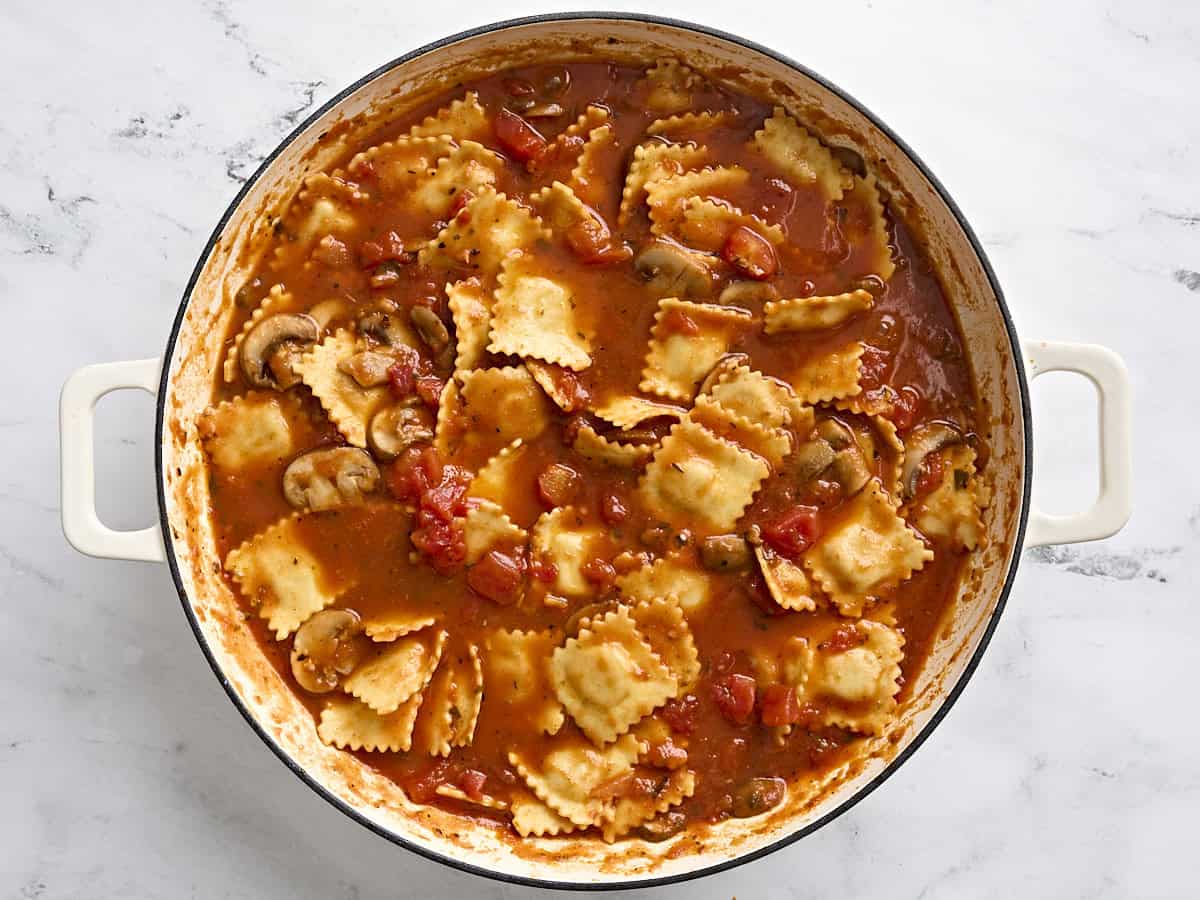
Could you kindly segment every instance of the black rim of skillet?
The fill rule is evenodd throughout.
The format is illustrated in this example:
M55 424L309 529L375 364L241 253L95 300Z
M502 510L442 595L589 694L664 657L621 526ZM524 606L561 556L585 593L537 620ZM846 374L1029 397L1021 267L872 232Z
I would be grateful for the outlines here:
M479 35L517 27L557 21L596 20L629 20L700 33L758 52L801 73L851 105L881 130L914 164L946 204L966 236L987 277L1002 315L1016 369L1025 437L1024 484L1016 538L1002 591L981 639L968 664L936 712L907 747L890 762L884 770L837 807L816 820L762 848L692 871L669 876L630 879L611 883L593 883L524 877L495 871L423 847L376 824L317 781L269 735L249 711L217 663L184 588L176 560L172 533L167 519L162 440L156 441L155 464L160 520L167 562L191 629L216 677L249 726L293 773L330 804L376 834L422 856L464 872L512 884L558 890L620 890L674 884L718 873L748 863L788 846L847 812L887 780L924 742L951 709L975 671L991 639L1012 588L1026 529L1031 482L1032 442L1029 391L1015 327L994 272L978 238L944 187L913 150L876 115L839 87L789 57L741 37L690 22L638 13L598 12L575 12L538 15L511 19L466 30L419 47L383 65L337 93L283 139L245 183L217 223L188 281L166 347L156 403L155 435L163 434L168 380L179 333L194 286L231 217L246 194L285 148L326 112L365 85L398 66L430 52Z

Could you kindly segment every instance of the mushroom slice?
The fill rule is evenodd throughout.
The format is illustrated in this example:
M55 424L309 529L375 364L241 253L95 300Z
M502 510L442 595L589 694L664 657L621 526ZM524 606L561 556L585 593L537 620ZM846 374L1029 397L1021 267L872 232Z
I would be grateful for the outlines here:
M291 505L301 510L318 511L331 509L343 505L361 503L365 495L375 490L379 483L380 473L374 461L366 451L353 447L337 447L310 451L294 459L283 475L283 489L285 497Z
M362 659L366 644L362 634L363 628L359 617L353 610L339 609L325 609L311 616L294 635L291 657L291 669L296 680L304 690L314 693L326 693L338 687L341 678L350 674Z
M249 383L260 388L285 389L298 381L290 366L303 346L316 343L321 331L315 319L305 314L281 313L264 318L247 334L240 347L240 361L243 374Z
M434 434L428 414L422 408L415 405L400 404L380 409L371 420L367 435L369 446L377 456L387 461L396 458L410 446L418 443L432 441Z
M805 484L822 473L834 462L836 455L829 443L821 437L810 441L804 442L797 447L789 461L798 483Z
M368 336L385 345L392 346L404 345L415 346L415 339L412 330L399 311L380 306L358 318L356 327L360 333Z
M660 297L695 298L708 298L712 292L712 272L704 255L693 252L668 241L660 239L651 242L641 249L634 261L635 270L646 279L649 287Z
M396 355L375 350L363 350L338 363L338 369L352 377L362 388L370 388L387 384L389 380L388 371L397 361Z
M718 298L717 302L722 305L733 305L742 306L748 304L763 303L780 298L776 288L767 282L748 280L737 280L728 284L722 291Z
M742 366L749 366L750 362L749 355L742 353L729 353L719 359L703 380L699 388L698 395L706 395L710 393L722 376L733 371Z
M904 500L910 499L915 495L918 476L926 457L930 454L964 440L962 433L951 425L935 422L920 426L911 433L905 442L905 452L900 484Z

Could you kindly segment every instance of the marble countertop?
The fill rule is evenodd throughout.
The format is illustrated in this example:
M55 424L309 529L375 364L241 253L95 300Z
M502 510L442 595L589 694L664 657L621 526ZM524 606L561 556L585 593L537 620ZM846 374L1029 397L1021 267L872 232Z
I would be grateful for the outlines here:
M957 707L910 763L853 811L790 849L723 875L659 893L661 897L958 896L1194 897L1195 814L1200 803L1199 726L1189 688L1200 630L1200 485L1194 372L1200 317L1200 10L1171 0L1003 4L967 2L772 4L748 18L713 0L669 1L654 10L742 33L811 65L881 113L943 179L983 238L1024 337L1103 342L1126 357L1137 393L1136 514L1120 536L1097 544L1029 552L990 650ZM0 82L8 86L0 131L0 301L12 336L0 362L7 397L0 414L4 464L0 480L0 895L11 897L516 896L525 892L461 875L393 847L335 812L288 773L240 720L193 643L165 566L87 560L65 545L58 519L56 408L60 384L78 365L160 353L185 282L214 222L256 163L315 106L366 71L414 46L466 27L565 4L442 4L434 17L416 3L264 4L222 0L144 4L14 0L0 8ZM1037 382L1037 500L1055 512L1082 507L1095 492L1094 401L1083 381L1055 375ZM151 400L123 393L101 404L97 434L101 512L113 526L135 527L153 520Z

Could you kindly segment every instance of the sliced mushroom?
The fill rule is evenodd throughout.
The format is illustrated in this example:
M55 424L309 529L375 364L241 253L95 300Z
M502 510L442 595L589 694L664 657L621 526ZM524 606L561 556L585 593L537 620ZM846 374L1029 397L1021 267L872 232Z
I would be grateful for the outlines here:
M749 365L749 358L747 354L741 353L731 353L721 357L702 381L699 390L699 395L704 395L710 393L721 377L725 374L733 371L743 365Z
M413 324L422 340L435 354L445 349L450 341L450 335L446 326L433 310L424 305L415 305L410 312L410 318Z
M282 313L267 317L252 328L241 344L240 359L242 371L247 381L254 386L264 388L285 389L296 382L291 367L296 355L306 346L317 342L321 330L313 318L305 314Z
M825 418L817 426L817 432L820 437L829 443L833 450L837 451L853 445L855 441L852 431L840 421L832 418Z
M904 460L901 476L901 488L904 500L910 499L915 495L918 476L927 456L948 446L962 442L964 438L961 432L952 426L938 422L922 425L914 430L907 436Z
M380 473L374 461L366 451L353 447L337 447L310 451L294 459L283 475L283 489L285 497L292 506L298 509L316 511L331 509L343 505L361 503L365 495L375 490L380 480Z
M351 376L362 388L370 388L389 383L388 371L397 361L395 355L375 350L365 350L357 353L341 361L338 365L339 370Z
M557 103L537 103L525 110L523 114L527 118L553 118L563 115L565 111L563 107Z
M751 555L750 547L745 538L734 534L708 536L700 544L700 557L705 568L711 571L728 572L744 569L749 566Z
M312 693L326 693L338 687L341 678L350 674L361 660L366 648L362 633L362 623L355 611L342 609L330 609L317 612L302 625L295 634L291 656L291 667L293 675L302 688Z
M646 841L659 842L664 841L683 830L687 822L686 814L676 810L671 810L656 817L640 825L637 830L637 834Z
M380 343L389 346L405 345L414 346L415 339L411 329L397 310L388 308L377 308L360 317L357 322L358 332L373 338Z
M434 436L428 413L420 407L412 404L385 407L371 418L368 430L368 442L373 452L382 459L389 460L396 458L412 445L433 440Z
M833 462L836 456L835 452L828 442L823 439L819 438L800 444L789 461L798 482L804 484L816 477L828 468Z
M778 299L779 295L778 290L768 282L749 280L735 280L727 285L720 294L717 302L723 305L740 305L765 302Z
M682 298L706 298L711 296L713 287L711 270L706 257L664 240L654 240L640 250L634 261L635 270L646 279L649 287L661 297L672 296Z
M786 796L786 783L783 779L774 777L755 777L746 782L735 791L733 796L732 815L738 818L749 818L766 812L778 805Z
M835 480L842 486L843 490L847 496L852 496L862 489L871 478L871 472L867 465L862 452L857 445L853 444L838 450L830 467L830 472Z

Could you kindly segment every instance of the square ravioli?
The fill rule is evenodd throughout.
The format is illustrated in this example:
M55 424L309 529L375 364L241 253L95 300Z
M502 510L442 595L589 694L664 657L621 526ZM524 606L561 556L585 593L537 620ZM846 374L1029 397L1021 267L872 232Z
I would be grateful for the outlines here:
M639 388L643 391L673 400L691 401L701 380L727 352L739 334L751 324L752 318L748 312L736 308L691 302L674 298L664 298L660 302Z
M934 556L917 534L911 531L876 481L872 481L846 505L836 524L824 533L816 544L806 552L803 559L805 567L843 615L860 616L868 600L906 580Z
M638 485L639 496L650 510L669 522L689 522L698 530L713 532L732 528L752 500L760 485L770 472L768 463L753 453L715 435L694 422L685 421L673 427L650 462Z
M583 732L599 746L613 741L655 708L678 693L679 680L640 635L636 621L622 608L602 618L582 625L578 636L570 639L554 652L551 663L551 679L559 700Z

